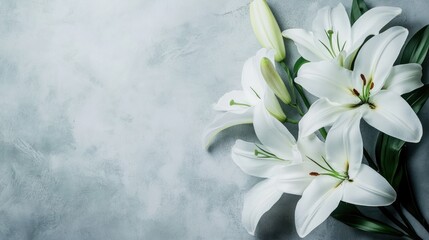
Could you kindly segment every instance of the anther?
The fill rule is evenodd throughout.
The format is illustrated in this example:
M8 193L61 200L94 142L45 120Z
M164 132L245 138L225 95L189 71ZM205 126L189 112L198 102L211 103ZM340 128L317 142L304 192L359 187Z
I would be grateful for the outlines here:
M360 93L355 89L352 90L353 92L356 96L360 96Z
M319 176L320 174L316 172L310 172L309 175L312 176Z
M366 85L366 79L364 75L362 74L360 74L360 76L363 82L363 85Z
M374 82L371 82L370 86L370 90L372 90L374 86Z

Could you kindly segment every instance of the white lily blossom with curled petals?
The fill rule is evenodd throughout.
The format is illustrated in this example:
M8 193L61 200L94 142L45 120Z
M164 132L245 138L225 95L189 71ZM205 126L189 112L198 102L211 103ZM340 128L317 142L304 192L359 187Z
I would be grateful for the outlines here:
M279 200L283 193L303 195L298 204L295 215L297 232L301 237L305 236L326 219L338 205L340 201L367 206L382 206L391 204L396 198L396 192L382 176L367 166L361 163L363 145L359 127L360 116L356 114L342 118L332 129L325 144L313 135L296 141L284 125L279 122L259 106L255 111L255 131L262 144L250 143L238 140L232 151L233 161L246 173L258 177L267 178L254 186L246 195L243 208L242 221L244 226L250 234L254 234L260 218Z
M364 42L366 38L372 35L377 35L383 27L402 12L401 8L393 7L376 7L371 9L365 13L351 26L350 21L344 6L340 3L334 9L328 6L319 10L313 22L312 31L308 31L303 29L290 29L283 31L283 36L294 41L301 56L307 60L313 62L333 59L345 68L350 68L358 50Z
M306 115L302 118L299 124L301 137L311 134L321 128L335 123L341 115L351 112L359 113L366 122L375 128L391 136L409 142L419 142L422 136L422 125L416 114L405 100L400 96L424 85L421 81L422 69L420 65L414 63L393 66L408 35L408 31L402 27L393 27L370 39L361 49L356 58L353 71L341 67L331 61L313 62L303 65L298 74L296 82L303 86L310 93L319 98L310 108Z
M254 186L245 196L242 217L242 221L244 226L249 233L253 235L260 218L266 212L276 203L283 193L287 193L301 195L315 177L308 174L318 169L316 165L308 160L305 156L317 159L324 155L323 144L315 135L301 139L297 142L293 136L282 123L273 117L260 105L255 108L254 117L254 126L256 134L262 144L257 144L238 140L232 149L232 157L235 163L246 173L250 175L267 179Z
M385 178L368 166L362 163L363 151L363 143L359 127L360 119L359 113L349 113L350 117L345 115L340 118L331 129L325 142L326 158L321 159L326 163L320 166L319 170L309 173L316 177L304 191L301 198L298 202L295 211L295 224L299 236L304 237L329 217L332 212L336 209L340 201L363 206L386 206L391 204L395 201L397 196L395 191Z
M223 130L236 125L245 124L251 124L253 121L253 114L255 106L262 104L267 108L269 112L279 120L284 121L286 117L273 91L269 88L262 75L261 70L261 60L264 58L268 58L275 67L274 56L275 50L263 49L259 50L256 55L248 59L243 66L241 83L243 89L229 92L222 96L213 108L223 114L218 115L206 129L203 135L203 143L205 148L208 148L216 135Z

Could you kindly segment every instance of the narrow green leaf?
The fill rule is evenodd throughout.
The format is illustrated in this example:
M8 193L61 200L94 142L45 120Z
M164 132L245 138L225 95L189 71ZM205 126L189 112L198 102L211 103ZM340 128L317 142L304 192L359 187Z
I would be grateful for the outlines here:
M388 182L395 188L398 186L393 184L396 175L400 160L399 158L401 150L405 142L401 140L394 138L382 133L380 133L377 140L376 149L376 153L377 165L379 166L380 174L385 177Z
M429 86L427 83L426 85L411 92L403 95L403 97L410 105L416 113L418 113L424 105L429 97Z
M424 217L421 212L419 207L418 207L413 188L408 175L407 165L408 164L404 163L402 164L403 168L403 175L401 183L399 188L398 195L398 199L404 208L419 221L426 230L429 231L429 224Z
M402 54L401 61L399 61L403 64L408 63L417 63L422 64L425 59L429 49L429 25L426 25L426 26L419 30L409 41L406 45Z
M347 225L360 230L374 233L378 233L385 234L393 236L405 236L402 232L384 223L374 219L368 217L364 215L358 210L356 206L348 203L341 202L337 208L331 215L331 216Z
M297 76L297 74L302 65L305 65L303 64L310 62L308 61L302 57L300 57L296 62L293 69L294 73L294 76Z
M355 23L357 19L365 13L369 9L364 0L353 0L351 12L351 22L352 24Z

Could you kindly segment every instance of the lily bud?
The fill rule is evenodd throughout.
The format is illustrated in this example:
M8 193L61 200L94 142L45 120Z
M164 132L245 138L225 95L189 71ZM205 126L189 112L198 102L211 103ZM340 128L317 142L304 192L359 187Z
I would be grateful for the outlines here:
M260 44L265 48L273 49L276 51L275 56L275 60L278 62L282 61L285 58L286 54L285 48L281 31L277 22L275 18L266 1L267 0L253 0L250 5L250 13L251 23L255 34Z
M271 61L267 58L266 57L262 58L260 63L261 71L263 77L267 84L278 98L282 100L285 104L290 104L291 102L291 97L283 81L279 75Z

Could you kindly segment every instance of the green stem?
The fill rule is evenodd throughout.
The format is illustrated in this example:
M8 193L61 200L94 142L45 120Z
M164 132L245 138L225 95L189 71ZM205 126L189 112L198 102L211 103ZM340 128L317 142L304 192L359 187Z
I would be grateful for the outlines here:
M309 108L311 104L310 103L306 97L304 92L301 86L297 85L292 79L293 88L294 86L295 88L301 97L302 100L307 108L307 109ZM279 63L283 68L286 73L292 78L296 76L290 76L290 71L288 67L284 61L283 61Z
M301 117L305 114L304 113L301 109L299 105L295 104L288 104L297 111Z
M298 124L300 122L298 120L294 120L292 119L286 118L285 122L294 124Z
M299 85L294 82L294 85L298 92L307 109L309 109L311 104L310 103L307 98L301 86Z

